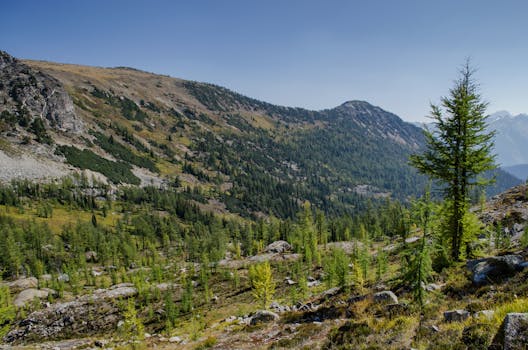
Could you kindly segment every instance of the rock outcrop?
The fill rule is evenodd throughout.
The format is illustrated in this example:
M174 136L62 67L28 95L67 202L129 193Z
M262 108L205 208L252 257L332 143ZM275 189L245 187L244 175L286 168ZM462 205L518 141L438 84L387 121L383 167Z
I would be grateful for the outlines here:
M49 75L33 69L17 59L0 50L0 102L0 113L5 111L18 120L25 117L29 123L36 118L41 118L48 127L54 129L71 133L80 133L83 129L83 122L75 113L72 100L60 82Z
M130 284L120 284L107 289L96 290L92 295L84 295L75 300L66 302L52 304L47 308L31 313L28 317L19 322L4 338L7 343L14 343L32 341L38 341L70 337L78 337L102 333L114 330L122 317L121 312L115 300L136 296L137 290Z
M496 336L495 336L489 349L492 350L522 350L527 348L528 344L528 313L510 313L505 318Z
M472 282L476 285L485 285L485 284L502 282L503 280L512 276L516 273L524 269L527 265L522 256L518 255L505 255L503 256L499 256L480 259L472 260L467 263L467 268L472 272Z

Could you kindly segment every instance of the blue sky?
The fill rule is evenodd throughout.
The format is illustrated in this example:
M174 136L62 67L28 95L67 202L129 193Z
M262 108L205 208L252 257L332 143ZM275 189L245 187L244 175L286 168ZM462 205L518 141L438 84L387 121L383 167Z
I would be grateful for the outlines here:
M422 0L306 1L286 0L195 0L190 1L90 0L55 0L41 1L3 0L0 12L0 47L16 57L101 66L128 66L182 78L215 83L252 97L278 104L316 109L331 108L348 100L358 99L365 100L397 114L405 120L424 120L429 111L429 104L438 102L440 97L447 94L461 64L470 56L478 69L476 76L481 85L483 97L490 102L489 111L507 110L513 113L528 112L528 28L526 24L528 1L451 0L435 1Z

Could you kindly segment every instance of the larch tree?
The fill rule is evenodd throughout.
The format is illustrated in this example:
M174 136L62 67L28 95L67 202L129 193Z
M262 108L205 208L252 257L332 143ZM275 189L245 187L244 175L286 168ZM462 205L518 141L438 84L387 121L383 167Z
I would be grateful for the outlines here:
M475 185L487 185L492 179L484 179L479 176L484 172L496 168L495 157L492 153L494 133L487 130L486 117L485 112L488 104L483 101L478 91L478 86L473 78L474 72L468 60L460 72L460 77L455 83L448 96L441 99L441 106L431 105L431 116L435 122L433 131L426 130L425 134L427 145L425 152L419 155L412 155L410 159L412 164L422 173L427 175L442 184L445 191L445 197L448 208L447 222L448 224L447 237L450 244L450 255L453 260L459 260L465 231L463 218L468 210L470 188Z

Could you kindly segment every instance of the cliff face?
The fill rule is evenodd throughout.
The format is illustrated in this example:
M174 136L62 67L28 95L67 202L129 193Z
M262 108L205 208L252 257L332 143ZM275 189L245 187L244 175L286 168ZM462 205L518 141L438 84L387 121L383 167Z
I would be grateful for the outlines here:
M75 114L73 102L70 97L58 80L40 71L33 69L4 52L0 51L0 113L4 112L3 117L9 116L11 121L20 125L29 124L37 118L41 118L44 123L48 128L69 133L80 133L83 129L83 121Z

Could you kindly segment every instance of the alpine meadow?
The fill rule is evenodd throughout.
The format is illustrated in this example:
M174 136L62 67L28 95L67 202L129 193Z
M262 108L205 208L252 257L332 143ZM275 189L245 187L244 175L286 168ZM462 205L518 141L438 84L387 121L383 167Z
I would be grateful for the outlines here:
M524 47L523 5L447 1L441 5L410 2L280 2L258 3L200 0L192 3L159 1L43 3L25 0L6 4L0 18L0 112L0 349L188 349L497 349L520 350L528 347L528 186L524 175L528 120L523 113L526 75Z

